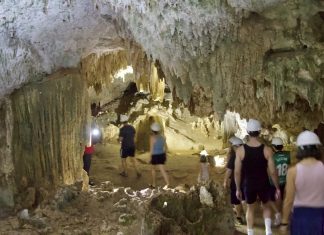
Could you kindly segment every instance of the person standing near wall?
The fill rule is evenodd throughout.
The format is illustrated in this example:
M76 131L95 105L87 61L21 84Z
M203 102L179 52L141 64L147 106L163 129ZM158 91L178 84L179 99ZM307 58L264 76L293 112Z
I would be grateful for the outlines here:
M94 146L92 142L92 133L91 132L89 142L84 146L83 163L83 168L87 173L88 177L90 178L90 169L91 165L92 155L94 152L95 151ZM94 182L89 180L89 185L94 185ZM81 143L80 144L81 146Z
M314 132L308 131L304 131L297 137L297 144L298 148L297 153L297 159L300 160L297 164L289 169L287 175L286 194L283 207L283 215L281 227L281 230L286 230L288 225L289 217L292 211L290 230L290 234L297 235L324 235L324 164L320 161L321 157L320 146L322 145L318 137Z
M166 184L165 188L169 187L170 183L169 182L169 178L165 170L164 165L166 161L166 142L165 137L162 136L160 132L161 130L161 126L157 123L153 123L151 126L152 134L150 137L150 152L151 156L152 172L152 183L150 186L154 188L156 187L156 167L159 167L160 172L161 172Z
M126 177L128 176L128 172L126 158L127 160L128 156L136 172L137 177L140 177L141 175L136 166L135 157L135 135L136 131L134 127L132 125L128 124L128 118L125 114L120 116L120 121L123 125L121 129L120 127L119 138L119 142L121 143L121 147L120 154L122 165L122 170L123 170L120 174L121 176Z
M231 145L228 155L227 167L224 180L224 185L223 183L225 190L229 185L230 187L230 194L231 204L235 206L234 207L236 214L236 219L239 224L244 224L243 213L243 209L241 200L238 199L236 195L236 187L234 177L236 153L237 148L243 145L243 141L240 139L234 136L229 139L229 141ZM245 199L244 194L242 194L242 201L246 200ZM241 186L241 191L243 188L241 184Z
M271 211L269 207L270 187L268 172L268 169L272 180L276 189L276 197L280 197L280 192L276 169L272 157L272 149L260 143L258 139L261 129L261 125L259 121L252 119L250 119L247 124L247 131L249 135L249 139L247 143L237 149L235 163L235 171L236 195L239 200L242 200L241 179L242 173L244 176L243 185L243 189L247 206L246 218L247 222L247 231L248 235L253 235L254 233L253 226L254 228L254 213L257 196L262 202L263 212L265 227L265 231L266 235L272 235L271 224Z

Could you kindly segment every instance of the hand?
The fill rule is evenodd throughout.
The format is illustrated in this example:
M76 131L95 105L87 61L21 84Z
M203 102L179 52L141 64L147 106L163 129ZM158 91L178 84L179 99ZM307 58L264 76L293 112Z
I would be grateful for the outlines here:
M224 188L226 189L228 186L228 181L229 180L225 179L223 185Z
M236 196L238 200L242 201L242 194L241 190L236 190Z
M281 198L281 192L279 188L277 188L275 194L275 199L278 200Z
M282 233L286 234L288 230L288 224L281 224L279 229L280 231L280 233Z

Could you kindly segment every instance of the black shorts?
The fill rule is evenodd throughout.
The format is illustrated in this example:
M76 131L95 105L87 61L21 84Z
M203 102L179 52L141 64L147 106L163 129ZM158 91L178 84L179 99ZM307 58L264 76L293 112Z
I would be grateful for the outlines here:
M276 190L275 186L271 185L270 188L270 200L272 201L276 201L275 195L276 191ZM285 185L285 184L279 186L281 195L281 199L282 201L284 197Z
M162 154L152 155L151 158L151 162L149 162L153 165L158 165L165 164L166 160L166 154L164 153Z
M121 158L134 157L135 155L135 147L127 147L125 148L121 148L120 153Z
M259 198L262 202L263 203L267 203L270 199L270 184L269 182L259 183L261 182L256 182L254 183L250 182L245 184L244 185L244 192L247 205L248 204L252 204L256 202L257 198Z
M230 187L230 194L231 204L234 205L240 205L241 203L241 201L237 198L236 193L236 187L235 182L231 182ZM242 187L241 189L242 195L242 201L245 201L245 198Z

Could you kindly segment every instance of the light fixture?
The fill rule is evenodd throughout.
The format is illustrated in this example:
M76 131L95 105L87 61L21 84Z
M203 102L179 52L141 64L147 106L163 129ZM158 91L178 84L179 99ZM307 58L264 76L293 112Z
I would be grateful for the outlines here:
M100 132L99 129L95 128L92 130L92 135L97 136L101 133Z

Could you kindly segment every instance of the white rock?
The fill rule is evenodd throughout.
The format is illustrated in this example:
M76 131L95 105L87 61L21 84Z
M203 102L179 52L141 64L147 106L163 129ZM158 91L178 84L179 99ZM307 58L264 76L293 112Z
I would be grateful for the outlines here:
M214 206L212 195L209 193L205 186L201 186L200 188L200 192L199 196L200 198L200 202L205 205L212 207Z

